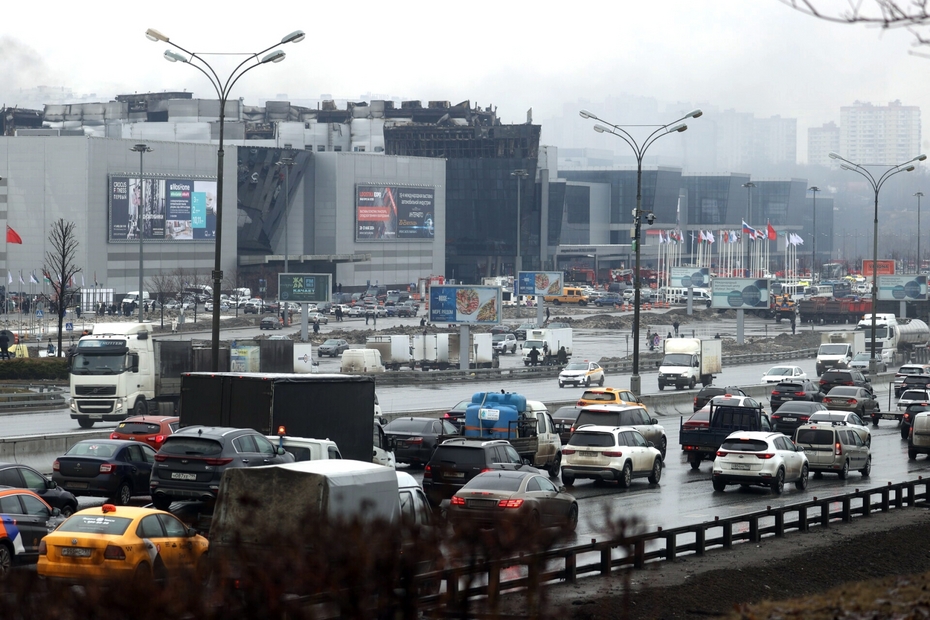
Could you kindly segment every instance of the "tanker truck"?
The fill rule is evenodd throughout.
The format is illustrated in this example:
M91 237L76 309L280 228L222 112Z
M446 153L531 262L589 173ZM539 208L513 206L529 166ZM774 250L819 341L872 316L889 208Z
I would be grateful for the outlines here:
M928 347L930 343L930 327L923 321L918 319L898 318L893 314L875 314L876 325L875 336L877 350L890 351L900 355L899 361L903 361L926 362L930 359L930 351ZM866 350L871 351L872 314L866 314L858 324L855 330L865 332Z

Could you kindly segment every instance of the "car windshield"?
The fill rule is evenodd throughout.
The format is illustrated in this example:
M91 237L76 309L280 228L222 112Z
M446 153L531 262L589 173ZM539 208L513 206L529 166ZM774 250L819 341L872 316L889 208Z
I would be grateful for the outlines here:
M840 414L824 412L818 412L811 415L809 419L809 423L822 422L844 422L847 418L847 414Z
M465 412L468 406L471 402L471 400L462 400L453 407L450 411L456 411Z
M825 344L820 346L819 351L819 355L843 355L847 353L848 349L848 345L842 344Z
M331 339L327 339L323 344L323 345L328 346L337 346L341 343L340 342L339 340Z
M905 375L918 374L922 374L922 368L916 367L911 367L903 366L899 368L897 375L898 374Z
M498 491L518 491L523 481L524 476L512 476L504 475L503 472L486 472L475 477L464 486L463 490L472 490L476 489Z
M927 392L922 390L907 390L901 395L900 400L928 400Z
M580 362L574 362L566 365L564 370L587 370L588 367L586 363Z
M155 433L159 431L160 427L159 424L143 422L121 422L117 428L117 432L127 434L142 434Z
M820 429L800 429L797 434L796 444L805 445L832 445L834 442L834 435L832 430Z
M612 392L586 391L582 394L581 400L597 402L612 402L618 400L618 395Z
M222 453L222 445L220 442L205 438L181 436L175 435L166 439L160 451L162 454L200 456L205 456L216 455Z
M594 432L575 432L569 440L568 445L572 446L593 447L611 447L616 445L615 437L612 433Z
M872 358L871 357L870 353L858 353L853 359L853 361L868 361Z
M687 421L692 423L697 422L709 422L710 415L710 411L709 407L705 407L693 413L692 415Z
M780 416L786 413L809 413L817 410L822 407L819 403L790 401L783 404L778 408L777 412Z
M804 389L803 384L794 382L784 382L784 381L777 384L775 389L779 391L803 391Z
M69 456L85 456L99 458L110 458L117 452L118 446L114 444L103 444L91 442L80 442L72 446L65 454Z
M841 387L836 387L830 390L828 396L852 397L857 396L859 392L858 388L854 387L847 387L839 386Z
M562 407L552 414L552 418L558 420L572 420L577 419L578 415L581 411L581 407L571 406L566 407Z
M763 440L744 438L726 438L719 450L726 451L756 452L768 450L768 443Z
M690 366L692 358L691 354L667 354L662 362L662 366Z
M56 531L63 532L69 532L87 534L122 535L128 528L133 519L123 517L103 516L95 514L75 514L58 527Z
M792 376L793 372L793 367L774 367L765 374L768 376Z
M429 432L433 423L432 419L426 420L405 418L407 419L396 419L387 424L384 428L386 432L390 431L399 432L422 433Z

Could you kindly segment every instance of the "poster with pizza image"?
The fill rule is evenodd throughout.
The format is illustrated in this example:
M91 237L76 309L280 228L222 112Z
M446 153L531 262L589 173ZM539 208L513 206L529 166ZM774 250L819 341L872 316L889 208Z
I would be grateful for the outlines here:
M522 271L518 273L517 284L517 295L558 295L562 293L564 279L563 272L526 272Z
M430 288L429 321L436 323L497 324L501 322L501 287L475 286L459 285L461 286L434 286Z

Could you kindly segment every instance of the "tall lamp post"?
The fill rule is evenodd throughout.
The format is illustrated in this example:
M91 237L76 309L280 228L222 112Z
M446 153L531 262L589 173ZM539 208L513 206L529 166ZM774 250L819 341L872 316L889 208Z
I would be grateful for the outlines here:
M152 148L142 143L133 146L130 150L139 153L140 160L139 177L140 198L136 216L139 239L139 277L138 300L138 322L143 323L143 302L144 298L143 291L143 243L145 226L145 203L143 165L143 158L145 153L152 152Z
M281 41L257 53L241 54L248 57L238 64L225 81L221 80L214 69L202 56L210 54L192 52L170 41L167 36L154 29L148 29L145 34L148 39L155 42L162 41L183 52L188 57L169 50L164 51L164 58L171 62L183 62L195 68L206 76L215 90L219 100L219 135L217 157L217 184L215 230L215 262L212 274L213 286L212 347L212 371L219 371L220 301L220 295L223 277L221 257L222 239L223 176L224 165L224 129L226 104L232 88L241 76L258 66L282 61L286 54L280 50L270 51L284 44L301 42L305 37L305 32L298 30L283 37Z
M517 198L516 221L516 254L514 266L515 271L514 276L518 277L522 267L521 242L521 187L525 178L528 176L528 171L524 169L518 169L511 172L511 176L515 177L517 182Z
M916 272L918 276L921 272L921 265L920 242L921 231L920 220L920 199L924 194L920 191L914 194L918 199L917 204L917 258Z
M748 198L747 223L751 228L752 198L752 189L757 186L750 181L741 186L747 188ZM751 247L745 234L741 234L741 240L745 240L746 252L746 277L753 277L753 273L750 271L751 267Z
M275 164L280 167L284 167L285 173L285 182L284 227L283 231L284 237L284 274L289 273L288 264L288 241L287 218L289 202L289 170L295 163L294 157L284 156Z
M878 204L879 192L883 184L892 176L901 172L909 172L915 169L914 163L926 160L927 156L922 154L906 162L891 167L884 171L878 179L862 166L846 159L834 152L830 152L829 157L843 162L840 168L858 173L869 182L874 192L873 248L873 258L871 330L871 358L869 364L869 372L872 377L878 370L878 360L876 356L877 283L878 224Z
M815 186L811 186L809 189L813 195L813 224L812 247L811 278L812 284L816 267L816 238L817 234L816 223L816 196L819 191L821 191L819 187Z
M639 374L639 328L641 293L641 250L640 243L642 219L644 215L650 225L656 219L652 212L644 213L642 209L642 163L647 149L657 140L665 135L686 131L688 126L680 121L700 117L703 111L696 109L681 118L666 125L628 125L628 127L644 126L656 128L640 145L628 131L621 126L609 123L587 110L580 110L581 118L600 121L606 125L596 125L592 128L599 133L608 133L620 138L631 147L637 162L637 184L636 207L633 211L634 232L632 241L635 255L634 278L633 360L630 388L635 394L641 394L641 378Z

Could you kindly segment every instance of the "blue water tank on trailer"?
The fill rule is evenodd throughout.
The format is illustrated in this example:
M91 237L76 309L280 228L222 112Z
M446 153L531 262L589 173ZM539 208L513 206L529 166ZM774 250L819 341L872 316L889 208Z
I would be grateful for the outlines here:
M521 394L509 392L508 393L492 392L480 392L474 394L472 398L472 403L477 403L479 404L483 402L487 405L508 405L514 407L517 411L522 413L526 411L526 398Z
M477 437L489 439L507 439L518 432L516 422L520 416L520 412L513 405L489 402L485 401L483 405L479 403L472 403L467 406L463 434L467 437Z

